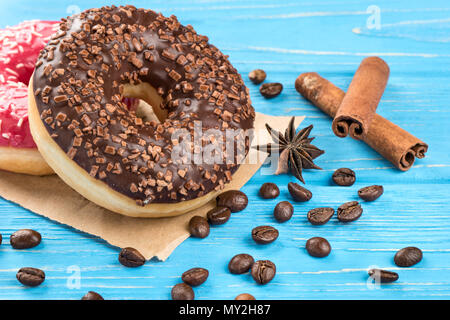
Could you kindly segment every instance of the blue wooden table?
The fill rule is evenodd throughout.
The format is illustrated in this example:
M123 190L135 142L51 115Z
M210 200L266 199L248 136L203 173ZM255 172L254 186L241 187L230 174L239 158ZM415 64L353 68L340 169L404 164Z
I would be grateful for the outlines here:
M78 299L90 290L98 291L107 299L169 299L172 286L179 282L181 273L190 268L200 266L210 270L210 277L205 284L195 289L196 299L231 299L243 292L251 293L258 299L448 299L450 295L450 158L449 154L450 128L450 3L446 0L423 1L417 0L330 0L302 1L257 0L252 1L216 0L176 1L160 0L156 1L128 1L135 5L154 9L166 15L175 14L183 24L192 24L198 32L210 36L210 41L226 53L245 78L257 111L275 115L307 115L303 125L314 124L315 143L327 152L316 162L325 170L305 172L307 187L315 194L309 203L295 205L295 215L288 223L278 224L271 214L277 201L289 199L286 188L287 183L296 179L290 176L269 176L258 173L242 190L249 195L250 203L246 210L233 216L228 224L213 228L210 236L203 240L189 239L177 248L166 262L150 261L139 269L127 269L116 261L119 249L108 245L105 241L41 217L0 198L0 232L4 239L0 249L0 299ZM301 72L316 71L345 90L363 57L378 54L391 66L391 78L377 112L429 143L430 147L426 158L418 161L409 172L400 172L362 142L334 137L331 130L331 120L297 94L294 88L294 80ZM127 1L48 1L15 0L0 2L0 26L13 25L25 19L56 19L95 5L123 4ZM307 222L306 214L309 209L320 206L337 207L344 202L357 200L357 189L372 184L384 184L385 194L374 203L363 203L364 213L358 221L348 224L339 223L334 217L326 226L314 227ZM234 254L248 252L258 259L270 259L277 264L277 277L267 286L256 285L249 274L237 276L227 272L228 261ZM258 88L247 80L248 71L262 67L268 74L268 81L282 82L285 88L281 96L269 101L259 95ZM20 228L34 228L43 234L43 241L38 247L20 252L9 246L9 235ZM39 288L25 288L14 279L17 269L25 265L44 269L48 278ZM397 268L392 260L395 252L404 246L417 246L424 251L424 260L412 268ZM255 245L250 236L251 228L262 224L275 225L280 231L279 240L267 246ZM370 265L397 271L401 278L395 283L378 287L367 281L367 269ZM333 249L329 257L320 259L310 257L304 249L305 241L314 235L329 239ZM340 167L349 167L356 171L357 183L348 189L330 184L331 172ZM270 180L281 186L281 196L276 200L262 200L257 195L260 184Z

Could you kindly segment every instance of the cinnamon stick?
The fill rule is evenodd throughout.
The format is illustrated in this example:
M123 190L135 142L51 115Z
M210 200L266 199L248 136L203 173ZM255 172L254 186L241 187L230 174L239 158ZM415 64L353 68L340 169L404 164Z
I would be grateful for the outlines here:
M333 132L339 137L345 137L349 135L353 138L359 140L363 138L367 133L376 110L387 84L390 71L386 62L378 57L370 57L363 59L353 78L351 83L337 111L332 124Z
M422 141L390 121L375 113L370 125L370 130L361 138L365 142L386 159L390 161L398 170L407 171L414 164L415 158L424 158L429 146ZM342 101L345 96L345 92L333 84L316 73L303 73L296 79L295 86L297 91L304 97L320 109L331 117L334 118Z

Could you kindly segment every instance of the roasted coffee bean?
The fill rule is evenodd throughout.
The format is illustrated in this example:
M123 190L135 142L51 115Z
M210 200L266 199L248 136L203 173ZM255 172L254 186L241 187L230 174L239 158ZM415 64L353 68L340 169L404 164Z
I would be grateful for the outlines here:
M248 272L252 266L254 262L254 260L252 256L248 254L238 254L233 257L230 261L228 265L228 267L229 271L233 274L242 274Z
M275 276L276 272L276 267L274 263L269 260L257 260L253 265L251 270L251 274L253 278L257 283L262 284L266 284L272 280Z
M389 283L398 280L399 276L397 273L385 270L379 269L370 269L368 272L369 276L373 279L374 279L376 283Z
M332 176L333 181L338 185L343 186L350 186L354 184L356 179L356 176L354 171L348 168L340 168L335 171Z
M41 234L38 232L34 230L28 229L23 229L15 232L10 236L10 242L11 246L15 249L25 249L32 248L40 244L41 240Z
M179 283L173 287L171 291L171 295L173 300L194 300L195 295L193 290L190 286L185 283Z
M249 78L254 84L259 84L263 82L266 78L266 73L264 70L260 69L256 69L252 71L248 74Z
M221 194L216 198L217 202L217 206L228 207L231 211L233 213L238 212L243 210L247 207L248 203L248 199L245 193L242 192L238 190L231 190Z
M201 268L192 268L182 274L182 281L187 284L191 286L196 286L200 285L206 281L209 275L209 271L207 269Z
M280 193L280 191L277 185L273 183L264 183L261 187L259 191L260 196L265 199L273 199L278 197Z
M189 222L189 231L191 235L192 236L198 238L205 238L209 235L210 231L210 227L208 221L204 218L200 216L193 216Z
M337 216L339 221L344 222L349 222L357 220L362 214L363 210L359 203L356 201L352 201L342 204L337 210Z
M366 201L373 201L377 199L382 195L384 190L382 185L373 185L367 187L361 188L358 192L359 197Z
M279 222L285 222L289 220L290 220L293 215L294 209L293 205L290 202L286 201L282 201L277 204L274 209L274 218Z
M331 251L331 247L329 243L325 238L319 237L314 237L310 239L309 239L306 244L306 248L309 254L314 257L321 257L319 258L325 257L329 255Z
M397 266L402 267L409 267L414 265L418 263L422 260L423 256L422 252L419 248L415 247L405 247L397 252L394 258L394 261Z
M34 287L39 285L44 282L45 278L45 273L41 270L36 268L28 267L24 267L19 270L16 275L17 280L21 283L26 286Z
M312 193L307 189L303 187L296 183L292 182L288 183L288 190L295 202L304 202L309 201L312 197Z
M262 85L261 84L260 91L261 95L266 98L273 98L277 96L281 93L283 89L283 85L280 83L266 83Z
M331 218L334 215L335 211L333 208L327 207L319 207L321 208L316 208L309 211L307 215L307 217L310 223L314 225L323 225L327 223Z
M0 245L2 242L2 235L0 233Z
M213 225L221 225L227 222L231 216L231 212L229 208L225 207L216 207L208 212L207 215L208 222Z
M257 226L259 227L255 227L252 231L252 237L255 242L259 244L267 244L271 243L277 239L279 235L279 233L277 229L273 227L269 226Z
M256 300L254 296L250 294L246 293L242 293L244 294L241 294L237 296L236 296L235 300Z
M139 251L135 249L130 247L125 247L127 248L123 248L119 254L119 262L123 265L127 267L137 267L141 266L145 264L145 258Z
M89 291L80 299L83 300L104 300L104 298L99 294L93 291Z

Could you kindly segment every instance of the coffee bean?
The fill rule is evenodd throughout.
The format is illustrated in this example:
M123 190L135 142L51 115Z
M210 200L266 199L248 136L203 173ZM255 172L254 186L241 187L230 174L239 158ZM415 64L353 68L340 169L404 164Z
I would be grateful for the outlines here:
M254 296L250 294L246 293L242 293L244 294L241 294L237 296L236 296L235 300L256 300Z
M145 258L139 251L135 249L130 247L125 247L127 248L123 248L119 254L119 262L124 266L128 267L132 267L132 268L141 266L145 264Z
M253 265L251 270L251 274L253 278L257 283L262 284L266 284L272 280L275 276L276 272L276 267L274 263L269 260L257 260Z
M282 92L283 88L283 87L281 83L266 83L262 85L261 84L260 91L261 95L266 98L273 98L277 96Z
M25 249L32 248L40 244L41 240L41 234L38 232L34 230L28 229L23 229L15 232L10 236L10 242L11 246L15 249Z
M194 300L195 295L193 289L188 285L184 283L179 283L173 287L171 291L171 295L173 300Z
M373 201L377 199L382 195L384 190L382 185L374 185L373 186L369 186L367 187L361 188L358 192L359 197L366 201Z
M259 244L267 244L271 243L277 239L279 235L279 233L277 229L273 227L269 226L257 226L259 227L255 227L252 231L252 237L255 242Z
M245 193L242 192L238 190L231 190L221 194L216 198L217 202L217 206L228 207L231 211L233 213L238 212L243 210L247 207L248 203L248 199Z
M422 252L419 248L415 247L407 247L398 251L395 256L394 259L395 264L400 267L409 267L414 265L421 261L423 257L423 253Z
M209 271L207 269L201 268L192 268L182 274L182 281L187 284L191 286L196 286L200 285L206 281L209 275Z
M0 233L0 245L2 242L2 235Z
M266 78L266 73L264 70L260 69L256 69L252 71L248 74L249 78L254 84L259 84L263 82Z
M28 267L24 267L19 270L16 275L17 280L21 283L26 286L34 287L39 285L44 282L45 278L45 273L41 270L36 268Z
M248 254L238 254L233 257L230 261L228 265L228 267L229 271L233 274L242 274L248 272L252 266L254 262L254 260L252 256Z
M264 183L261 187L259 191L260 196L265 199L273 199L278 197L280 193L280 191L277 185L273 183Z
M349 222L357 220L362 214L363 210L359 203L356 201L352 201L342 204L337 210L337 217L339 221L344 222Z
M346 168L340 168L335 171L332 176L333 181L338 185L343 186L350 186L354 184L356 179L356 176L354 171L350 169Z
M292 182L288 183L288 190L292 197L296 202L304 202L309 201L312 197L312 193L307 189L303 187L296 183Z
M335 211L333 208L327 207L319 207L321 208L316 208L309 211L307 215L307 217L310 223L314 225L323 225L327 223L331 218L334 215Z
M189 231L191 235L192 236L198 238L205 238L209 235L210 231L210 227L208 221L204 218L200 216L193 216L189 222Z
M385 270L379 269L370 269L368 272L369 276L373 279L374 279L376 283L389 283L398 280L399 276L397 273Z
M321 257L319 258L325 257L329 255L331 251L331 247L329 243L325 238L319 237L314 237L310 239L309 239L306 244L306 248L309 254L314 257Z
M274 209L274 215L275 219L279 222L285 222L291 219L292 215L293 217L294 208L290 202L286 201L282 201L277 204Z
M226 207L216 207L208 212L207 215L208 222L212 225L221 225L225 223L230 219L231 213L230 209Z
M104 300L104 298L99 294L93 291L89 291L80 299L83 300Z

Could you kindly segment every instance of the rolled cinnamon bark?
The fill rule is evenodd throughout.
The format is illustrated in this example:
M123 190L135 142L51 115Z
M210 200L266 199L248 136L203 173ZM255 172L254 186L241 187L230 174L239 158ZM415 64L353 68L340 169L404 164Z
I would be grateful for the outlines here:
M349 135L353 138L359 140L363 138L367 133L376 110L387 84L390 71L386 62L378 57L370 57L363 59L353 78L351 83L337 111L332 124L333 132L339 137L345 137Z
M420 158L424 158L428 149L428 145L390 121L375 113L367 133L362 139L365 142L400 170L407 171L414 163L415 157ZM303 73L296 79L295 86L297 91L304 97L320 109L331 117L334 118L346 93L333 84L316 73Z

